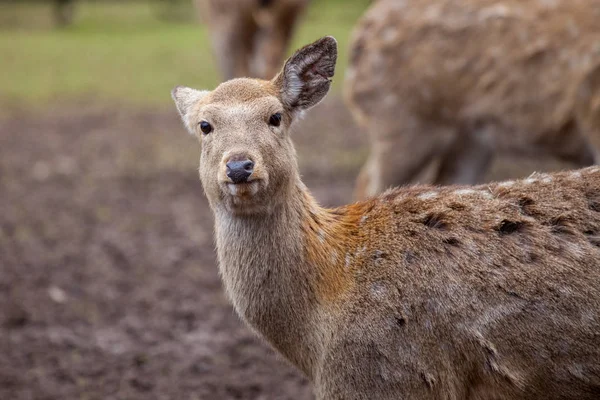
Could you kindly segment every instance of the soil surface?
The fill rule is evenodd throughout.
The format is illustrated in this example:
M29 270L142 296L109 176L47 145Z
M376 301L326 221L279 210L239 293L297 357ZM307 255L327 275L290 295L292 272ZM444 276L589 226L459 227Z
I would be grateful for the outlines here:
M45 111L43 115L16 112L0 119L0 399L183 399L312 399L311 387L302 376L253 335L236 316L222 290L216 266L212 232L212 218L196 173L199 146L194 138L185 134L174 108L161 110L135 110L82 105ZM294 130L304 180L323 204L338 205L350 200L355 176L368 151L366 134L357 129L339 99L333 98L311 111ZM528 175L534 170L559 169L558 164L496 162L489 179Z

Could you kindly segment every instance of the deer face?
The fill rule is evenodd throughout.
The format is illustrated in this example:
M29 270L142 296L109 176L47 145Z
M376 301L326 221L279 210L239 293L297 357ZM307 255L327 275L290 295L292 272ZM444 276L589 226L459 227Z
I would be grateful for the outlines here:
M286 198L286 194L296 181L298 175L295 150L289 136L290 127L299 114L320 102L327 92L333 75L337 53L336 41L332 38L326 37L297 51L286 63L281 72L271 81L243 78L231 80L220 85L213 91L203 91L182 87L175 88L172 94L179 112L187 129L201 140L200 177L206 194L213 208L222 206L229 212L241 215L259 214L267 212Z

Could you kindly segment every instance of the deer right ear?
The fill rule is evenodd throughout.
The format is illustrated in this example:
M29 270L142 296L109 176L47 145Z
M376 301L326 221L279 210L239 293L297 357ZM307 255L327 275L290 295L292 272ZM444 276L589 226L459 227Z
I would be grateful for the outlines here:
M279 88L281 102L292 111L301 111L309 109L319 103L326 95L330 87L332 78L334 74L337 57L337 41L332 37L328 36L320 39L313 43L299 50L287 60L282 70L273 80L274 85Z
M194 125L193 121L190 120L190 114L194 105L198 103L209 91L202 91L182 86L177 86L171 91L171 95L186 128L190 134L195 134Z

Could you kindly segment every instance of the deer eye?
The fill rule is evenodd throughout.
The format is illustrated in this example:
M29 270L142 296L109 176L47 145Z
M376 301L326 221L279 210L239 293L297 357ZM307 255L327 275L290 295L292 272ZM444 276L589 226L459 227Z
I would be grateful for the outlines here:
M199 125L202 132L206 135L212 132L213 128L211 124L206 121L201 121Z
M276 113L272 115L271 115L269 119L269 125L276 127L280 126L281 120L282 118L281 113Z

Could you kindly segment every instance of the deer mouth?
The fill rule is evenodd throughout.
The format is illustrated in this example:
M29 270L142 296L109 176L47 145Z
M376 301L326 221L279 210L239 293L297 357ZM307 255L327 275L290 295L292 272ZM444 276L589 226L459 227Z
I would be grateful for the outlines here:
M239 183L227 182L225 184L225 189L228 194L235 197L251 197L255 195L258 191L260 187L260 182L257 180L253 180Z

